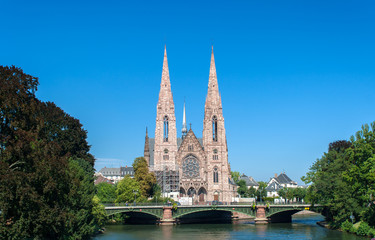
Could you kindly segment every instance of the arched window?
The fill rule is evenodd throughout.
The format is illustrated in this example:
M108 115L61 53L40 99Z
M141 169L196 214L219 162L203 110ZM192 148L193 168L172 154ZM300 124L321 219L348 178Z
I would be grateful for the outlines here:
M218 183L219 181L218 175L218 171L217 167L215 167L213 173L213 181L214 183Z
M215 116L213 116L212 123L212 127L213 141L217 142L218 137L217 136L217 117Z
M168 135L169 129L168 120L168 116L165 116L163 120L164 126L164 133L163 137L164 135L163 140L164 142L168 142Z

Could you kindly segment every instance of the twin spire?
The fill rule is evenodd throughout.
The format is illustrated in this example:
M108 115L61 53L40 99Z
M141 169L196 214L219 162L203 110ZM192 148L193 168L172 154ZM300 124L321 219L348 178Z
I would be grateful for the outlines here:
M216 72L216 68L215 64L213 47L212 45L212 50L211 57L209 77L208 90L206 99L205 108L216 108L214 107L222 108L221 99L219 92ZM164 103L168 103L174 106L172 93L171 88L169 72L166 47L165 45L163 64L162 76L159 95L158 105ZM185 102L184 100L183 117L182 136L185 136L187 132L186 117L185 106Z

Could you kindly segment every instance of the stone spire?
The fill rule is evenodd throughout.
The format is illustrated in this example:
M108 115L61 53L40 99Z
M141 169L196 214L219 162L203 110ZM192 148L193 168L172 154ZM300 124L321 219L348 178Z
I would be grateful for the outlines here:
M182 138L184 138L186 136L187 132L186 118L185 105L185 100L184 102L183 113L183 117L182 132Z
M212 45L212 50L210 66L208 89L205 106L207 108L222 108L221 99L221 97L219 91L215 64L213 47Z
M167 103L174 106L173 99L171 88L169 72L168 64L166 47L165 46L164 55L163 66L162 73L162 77L160 87L159 98L158 105L162 103Z
M175 110L171 88L170 80L167 57L166 47L164 51L164 56L162 74L159 96L157 107L156 125L155 132L155 139L153 157L154 155L153 168L155 170L161 170L165 167L171 170L175 169L175 158L177 151L177 136L176 125Z
M149 163L150 157L149 144L149 140L147 126L146 129L145 143L144 150L144 157L146 160L149 166L150 166L150 161Z

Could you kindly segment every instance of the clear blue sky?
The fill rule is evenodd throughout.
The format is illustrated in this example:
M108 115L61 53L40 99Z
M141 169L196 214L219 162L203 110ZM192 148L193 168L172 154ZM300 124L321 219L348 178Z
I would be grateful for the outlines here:
M80 1L15 1L1 0L0 65L15 65L22 68L27 73L39 77L40 85L36 96L45 101L53 101L64 110L81 121L88 133L88 140L92 147L91 151L97 159L97 170L104 166L131 165L134 158L143 155L145 129L147 125L153 138L154 134L157 101L161 76L164 45L167 45L171 82L176 111L178 136L181 128L183 102L186 98L187 118L198 137L202 136L204 105L207 90L211 45L214 45L219 87L221 91L229 151L229 159L232 169L252 176L257 180L267 180L275 174L284 171L294 180L299 183L311 164L326 151L329 143L341 139L347 139L365 124L375 120L375 1L130 1Z

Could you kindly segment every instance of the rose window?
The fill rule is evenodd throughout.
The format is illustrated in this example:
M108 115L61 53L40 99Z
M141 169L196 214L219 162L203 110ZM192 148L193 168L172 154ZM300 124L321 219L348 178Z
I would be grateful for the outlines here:
M199 161L193 156L191 155L184 159L182 166L183 174L186 177L190 178L199 177Z

